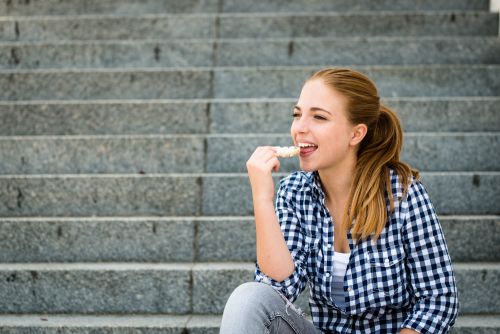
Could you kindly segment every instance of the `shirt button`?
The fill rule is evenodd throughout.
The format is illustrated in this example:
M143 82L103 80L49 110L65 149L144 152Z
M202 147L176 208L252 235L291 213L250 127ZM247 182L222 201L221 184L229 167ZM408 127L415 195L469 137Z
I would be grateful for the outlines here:
M348 287L347 291L352 291L352 288L350 287Z
M330 273L326 273L325 276L325 277L329 278L330 277Z
M390 260L389 259L385 259L385 263L388 264L389 264Z
M333 246L330 244L328 244L327 247L329 249Z

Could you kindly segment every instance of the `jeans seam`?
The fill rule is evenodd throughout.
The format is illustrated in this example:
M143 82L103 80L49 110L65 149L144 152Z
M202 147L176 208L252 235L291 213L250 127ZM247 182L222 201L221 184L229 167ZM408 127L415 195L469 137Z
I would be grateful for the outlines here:
M277 313L273 313L269 318L268 323L269 324L265 326L268 330L271 325L272 321L279 317L280 318L288 324L296 334L300 334L300 333L293 321L292 321L279 312L275 312Z
M275 289L273 289L285 302L285 311L287 315L289 315L288 310L289 307L297 313L300 317L304 318L305 313L297 306L290 301L286 296L279 291Z

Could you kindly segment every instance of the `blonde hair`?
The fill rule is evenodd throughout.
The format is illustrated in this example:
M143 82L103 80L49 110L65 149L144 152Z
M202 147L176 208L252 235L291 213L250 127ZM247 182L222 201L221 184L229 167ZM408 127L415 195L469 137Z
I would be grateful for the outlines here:
M389 108L381 104L375 84L366 76L353 70L345 68L328 68L319 71L312 75L307 81L320 79L327 85L343 95L347 98L347 117L352 124L365 124L369 130L357 149L357 161L351 190L345 210L342 216L342 226L348 230L352 229L352 236L357 241L366 239L372 235L374 242L378 239L387 222L388 216L386 199L388 196L391 214L394 210L394 203L389 168L394 170L403 186L403 193L406 193L411 182L412 177L419 178L419 172L400 160L400 154L403 143L403 133L400 121L395 113Z

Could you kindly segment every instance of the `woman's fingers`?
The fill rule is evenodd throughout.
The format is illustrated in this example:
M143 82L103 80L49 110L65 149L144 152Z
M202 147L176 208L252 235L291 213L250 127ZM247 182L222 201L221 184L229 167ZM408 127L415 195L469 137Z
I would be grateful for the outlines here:
M274 157L275 161L274 165L273 166L273 170L274 172L278 172L280 167L280 162L278 158L276 157ZM272 161L274 160L269 160Z
M267 146L265 147L258 147L252 155L250 159L259 161L266 162L275 156L275 150L271 147Z

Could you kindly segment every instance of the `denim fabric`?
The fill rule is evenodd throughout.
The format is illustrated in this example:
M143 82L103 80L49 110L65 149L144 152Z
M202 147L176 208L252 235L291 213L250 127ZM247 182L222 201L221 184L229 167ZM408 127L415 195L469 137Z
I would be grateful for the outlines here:
M254 282L249 282L241 285L233 291L226 304L223 315L220 330L220 334L269 334L316 334L321 333L311 322L305 318L302 311L289 301L276 290L266 284Z

